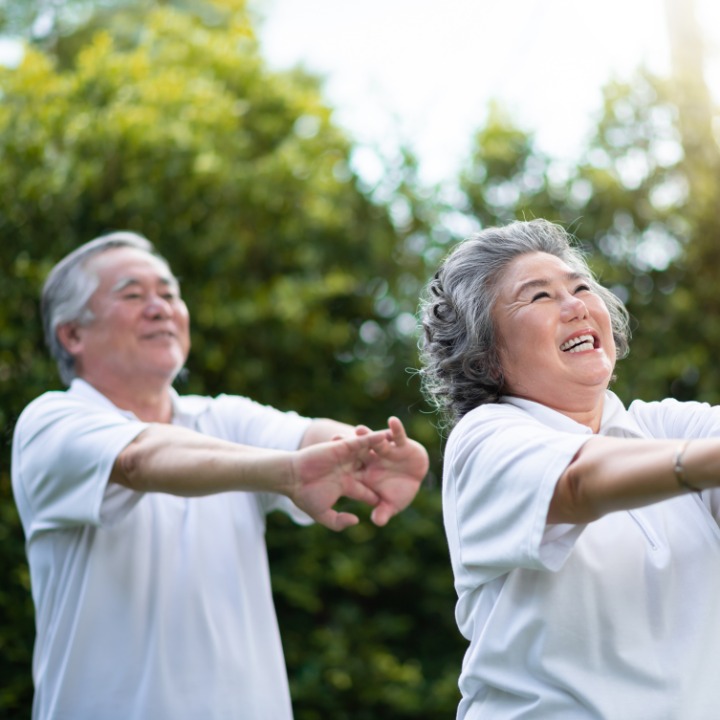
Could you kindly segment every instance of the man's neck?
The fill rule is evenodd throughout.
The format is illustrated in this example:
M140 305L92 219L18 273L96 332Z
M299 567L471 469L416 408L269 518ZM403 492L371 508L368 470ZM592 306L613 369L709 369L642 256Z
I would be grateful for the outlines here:
M119 408L131 412L144 422L167 423L172 421L173 408L170 390L170 383L157 383L141 382L136 379L132 381L115 382L101 381L96 378L88 377L83 377L84 380Z

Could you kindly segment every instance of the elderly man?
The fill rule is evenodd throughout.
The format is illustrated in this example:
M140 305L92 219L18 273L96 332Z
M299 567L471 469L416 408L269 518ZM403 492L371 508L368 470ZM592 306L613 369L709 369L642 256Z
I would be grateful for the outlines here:
M357 516L332 509L342 495L372 505L372 521L381 526L411 502L427 470L427 454L419 444L408 439L400 422L391 417L388 430L373 432L326 419L308 419L233 396L181 397L170 387L189 351L189 315L169 267L145 238L125 232L103 236L75 250L53 269L44 287L42 307L46 338L69 390L44 394L29 405L19 419L13 439L13 489L27 539L37 630L33 667L35 687L33 718L79 720L185 719L282 720L292 717L284 660L272 600L264 536L265 513L280 508L301 523L318 522L338 531L358 522Z

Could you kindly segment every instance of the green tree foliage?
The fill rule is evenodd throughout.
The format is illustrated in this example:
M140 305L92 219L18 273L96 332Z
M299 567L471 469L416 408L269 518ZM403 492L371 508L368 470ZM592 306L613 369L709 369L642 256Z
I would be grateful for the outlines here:
M561 222L578 236L600 278L627 302L637 329L630 356L620 364L615 388L624 399L667 396L720 401L720 371L710 359L720 351L717 292L717 145L710 131L713 112L697 77L662 80L641 70L630 82L610 82L594 139L575 163L561 163L538 151L533 137L494 104L456 189L434 194L419 188L414 159L406 153L391 163L378 187L367 187L352 173L352 143L333 123L316 80L300 72L271 74L263 62L241 0L123 0L0 2L6 30L32 23L48 6L55 13L19 69L0 73L0 395L0 422L5 439L0 476L0 567L6 581L0 590L0 715L26 716L29 702L32 611L21 533L9 488L9 444L15 417L30 399L60 384L40 338L37 295L51 264L78 244L108 229L127 228L147 234L174 265L193 316L193 348L182 392L240 392L279 407L377 425L397 413L436 456L432 480L410 509L379 531L366 522L338 536L319 528L298 529L281 516L271 518L268 529L274 588L298 720L451 717L457 700L456 682L464 647L453 622L454 596L442 526L437 482L439 442L408 367L416 366L412 325L420 281L458 238L474 228L539 216Z
M0 243L4 276L0 288L0 411L5 439L0 487L0 555L5 582L0 593L0 633L1 713L26 716L31 694L29 662L34 632L22 535L10 495L9 443L16 416L34 396L61 385L42 344L37 301L42 282L52 264L80 243L111 229L131 229L151 237L181 278L193 321L193 348L181 392L247 394L263 402L308 414L382 426L390 414L400 415L413 435L436 445L434 430L420 411L418 385L405 370L415 365L414 312L423 266L415 247L424 226L412 188L414 170L410 157L391 163L380 187L366 189L351 170L352 144L334 124L316 80L301 72L273 73L264 65L242 1L217 0L213 18L164 6L137 17L131 35L123 14L107 30L70 37L51 52L29 48L20 67L0 72ZM277 601L299 718L342 717L352 708L355 717L436 717L453 712L462 647L452 616L454 597L442 530L437 486L428 486L411 511L381 532L368 527L335 537L322 528L300 529L273 518L268 531Z

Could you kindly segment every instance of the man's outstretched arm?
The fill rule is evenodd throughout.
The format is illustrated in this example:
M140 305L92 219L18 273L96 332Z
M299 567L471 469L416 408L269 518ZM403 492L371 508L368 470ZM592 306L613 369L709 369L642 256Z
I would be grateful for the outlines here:
M388 431L379 431L364 435L353 435L329 442L320 443L292 452L247 446L224 441L175 426L156 424L148 427L118 455L110 477L111 481L142 492L161 492L190 497L233 491L275 492L286 496L316 521L334 530L340 530L358 522L358 518L350 513L339 513L332 509L340 497L346 497L375 506L380 499L363 481L366 474L366 464L372 460L372 448L388 442Z

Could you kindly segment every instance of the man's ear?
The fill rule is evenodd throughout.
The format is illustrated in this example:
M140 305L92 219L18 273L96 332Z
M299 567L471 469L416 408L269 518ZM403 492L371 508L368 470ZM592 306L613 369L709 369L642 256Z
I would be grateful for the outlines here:
M79 324L75 322L67 322L57 326L56 334L60 343L70 355L75 356L81 348L82 341Z

